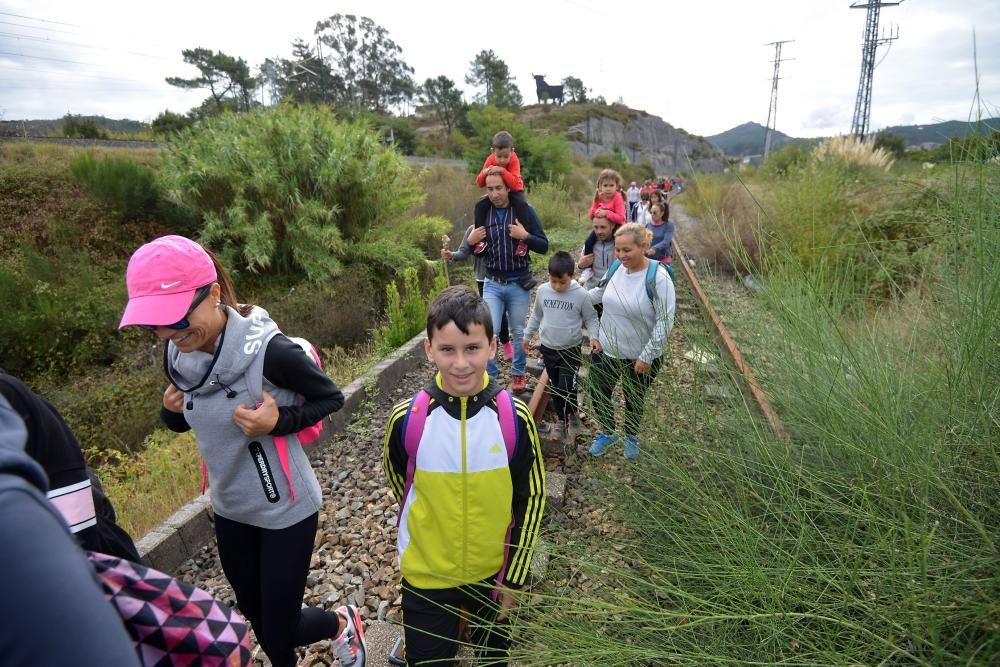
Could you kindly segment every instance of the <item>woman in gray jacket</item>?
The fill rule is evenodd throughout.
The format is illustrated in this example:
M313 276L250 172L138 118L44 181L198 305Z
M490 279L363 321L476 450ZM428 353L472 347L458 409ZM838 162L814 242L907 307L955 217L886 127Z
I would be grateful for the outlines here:
M165 370L170 382L163 396L161 419L175 432L193 429L207 470L221 564L242 612L251 623L259 643L275 667L292 667L297 661L294 648L330 638L343 667L364 667L366 655L363 627L357 609L344 605L333 612L301 606L322 502L319 484L296 434L343 406L343 394L295 342L280 333L264 308L238 303L231 281L219 262L197 243L181 236L164 236L139 248L129 261L126 278L129 300L119 327L142 326L165 342ZM262 396L250 388L263 386Z

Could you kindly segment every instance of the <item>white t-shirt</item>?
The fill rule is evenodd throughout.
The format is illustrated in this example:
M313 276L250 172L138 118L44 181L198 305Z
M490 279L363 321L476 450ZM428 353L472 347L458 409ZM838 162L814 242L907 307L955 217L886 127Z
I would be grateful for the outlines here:
M668 335L672 328L676 304L674 286L665 269L658 269L656 277L655 306L646 293L646 268L630 273L622 265L616 271L606 286L589 290L593 303L602 303L603 307L598 338L605 354L613 358L639 359L649 364L663 353Z

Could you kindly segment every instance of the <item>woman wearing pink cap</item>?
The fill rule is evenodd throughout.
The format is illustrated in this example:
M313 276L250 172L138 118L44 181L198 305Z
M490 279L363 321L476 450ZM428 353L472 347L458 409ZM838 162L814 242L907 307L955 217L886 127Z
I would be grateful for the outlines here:
M251 623L258 641L275 667L292 667L296 662L295 647L333 638L334 651L343 667L364 667L367 658L361 617L353 606L342 606L332 613L319 608L301 607L322 501L320 487L296 433L342 407L342 391L288 338L283 335L262 307L238 303L230 279L215 257L195 242L180 236L163 236L139 248L130 259L126 277L129 299L119 327L143 326L165 342L164 368L170 382L162 398L161 417L169 428L180 433L192 429L206 465L220 559L242 613ZM258 356L263 355L263 401L253 397L246 375ZM288 457L281 460L275 438L284 437Z

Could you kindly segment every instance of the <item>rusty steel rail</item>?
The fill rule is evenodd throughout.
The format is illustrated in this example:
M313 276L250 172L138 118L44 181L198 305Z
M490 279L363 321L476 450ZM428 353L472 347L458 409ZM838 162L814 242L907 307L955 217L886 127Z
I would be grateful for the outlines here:
M757 383L749 366L744 359L738 347L712 306L682 251L675 234L672 240L674 256L682 267L692 289L703 309L709 315L719 341L719 345L742 375L759 409L766 419L773 433L788 446L790 439L781 420L771 405L764 392Z

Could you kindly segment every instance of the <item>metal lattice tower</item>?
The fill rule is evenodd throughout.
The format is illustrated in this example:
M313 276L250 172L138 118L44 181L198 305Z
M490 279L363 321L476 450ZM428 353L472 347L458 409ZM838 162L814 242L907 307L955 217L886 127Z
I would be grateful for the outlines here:
M774 68L773 72L771 93L764 147L763 158L766 159L769 153L771 145L773 133L776 129L777 95L778 90L779 72L780 63L784 62L781 58L782 45L795 40L784 40L765 44L765 46L774 46L775 50L775 54L773 62Z
M879 19L881 7L900 5L903 0L896 2L886 2L878 0L867 2L856 2L849 7L867 9L860 77L851 130L851 134L860 141L864 139L868 132L870 116L873 74L876 63L875 58L878 46L892 42L898 38L898 29L895 35L883 35L879 38Z

